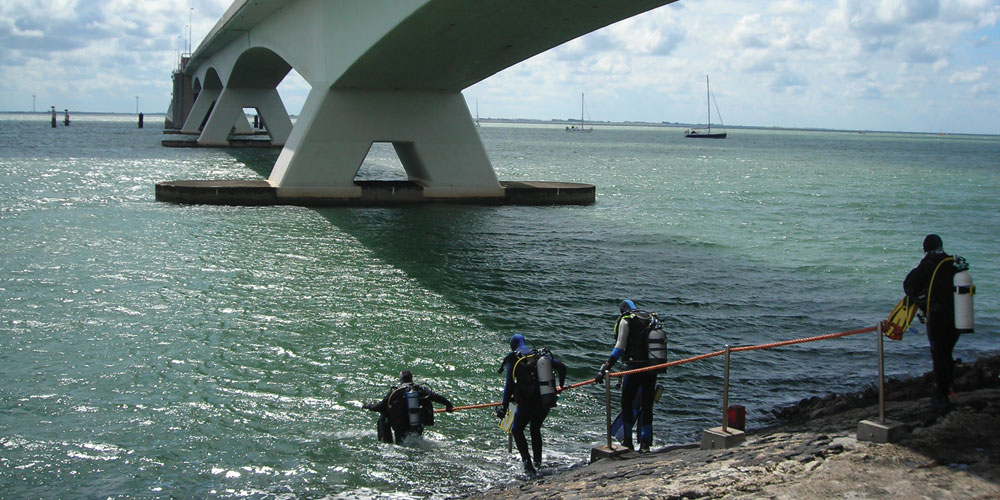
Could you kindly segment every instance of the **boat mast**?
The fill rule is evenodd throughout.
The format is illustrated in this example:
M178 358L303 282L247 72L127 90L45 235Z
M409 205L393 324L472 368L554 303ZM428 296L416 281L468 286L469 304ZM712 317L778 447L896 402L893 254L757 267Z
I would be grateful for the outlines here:
M708 133L711 134L711 126L710 111L711 107L710 98L710 94L709 77L706 73L706 101L707 109L708 113L707 118L708 119L707 124Z
M580 122L582 131L584 128L584 93L581 93L581 122Z

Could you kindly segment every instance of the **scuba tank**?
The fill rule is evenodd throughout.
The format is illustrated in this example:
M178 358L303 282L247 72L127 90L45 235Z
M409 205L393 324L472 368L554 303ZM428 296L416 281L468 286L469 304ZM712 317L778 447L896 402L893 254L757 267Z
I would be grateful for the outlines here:
M554 376L551 358L547 349L543 348L537 355L536 368L539 391L541 402L544 407L555 407L557 399L555 389Z
M974 328L973 297L975 290L970 273L968 271L968 265L964 258L956 256L954 263L956 272L953 278L955 326L957 333L973 333Z
M419 394L415 387L411 384L406 389L405 397L407 406L408 416L408 421L410 428L419 428L421 424L421 411L419 399Z
M657 319L654 314L648 337L649 365L656 365L665 363L667 358L667 346L666 335L662 328L662 322Z

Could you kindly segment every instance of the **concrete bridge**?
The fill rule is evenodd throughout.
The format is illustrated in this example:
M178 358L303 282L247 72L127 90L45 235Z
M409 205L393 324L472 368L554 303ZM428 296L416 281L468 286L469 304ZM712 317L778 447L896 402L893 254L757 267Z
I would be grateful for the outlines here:
M199 146L229 145L230 131L249 129L243 108L256 108L273 145L284 146L267 182L277 200L346 199L362 197L362 187L353 181L373 142L391 142L409 179L427 199L504 198L506 188L496 177L461 91L499 71L574 38L629 17L675 1L661 0L236 0L175 77L174 96L167 125L198 136ZM294 127L275 88L293 67L312 87Z

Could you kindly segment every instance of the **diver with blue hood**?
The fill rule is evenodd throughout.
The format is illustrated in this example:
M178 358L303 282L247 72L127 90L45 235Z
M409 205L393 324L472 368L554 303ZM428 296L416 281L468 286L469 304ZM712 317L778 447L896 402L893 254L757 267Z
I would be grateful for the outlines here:
M535 474L542 461L542 448L541 427L551 408L556 406L556 394L561 391L565 383L566 368L563 363L555 359L547 349L536 350L527 346L523 335L515 334L510 339L511 352L503 360L497 373L505 373L505 381L501 405L496 412L498 418L503 419L508 414L510 404L514 404L514 413L510 430L523 463L525 472ZM530 454L524 431L530 424L531 448ZM555 384L553 371L558 372L559 384Z
M614 327L616 343L607 361L603 364L595 378L597 383L601 383L609 370L622 357L628 371L661 363L666 357L665 338L656 315L640 310L632 300L625 300L620 303L620 313ZM647 371L624 376L622 380L621 395L621 415L624 432L622 443L625 447L634 450L632 431L634 415L638 414L638 435L641 453L649 452L652 444L652 409L655 399L657 371ZM654 339L652 335L653 331L663 338ZM633 408L638 394L639 408Z
M362 408L380 413L377 426L379 440L388 443L392 443L395 434L395 444L400 444L411 435L421 435L425 426L432 426L434 421L433 402L446 406L446 411L453 412L453 405L449 400L431 390L426 386L414 384L410 370L402 370L399 379L400 384L392 387L387 395L378 403L366 403Z

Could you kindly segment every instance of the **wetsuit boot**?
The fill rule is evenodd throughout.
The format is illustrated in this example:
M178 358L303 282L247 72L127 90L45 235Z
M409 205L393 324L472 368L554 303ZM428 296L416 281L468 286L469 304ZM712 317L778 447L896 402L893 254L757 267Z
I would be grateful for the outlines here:
M524 460L523 463L524 471L528 474L532 475L536 475L537 471L530 460Z
M640 443L639 453L649 453L650 451L652 439L652 425L641 425L638 438Z

